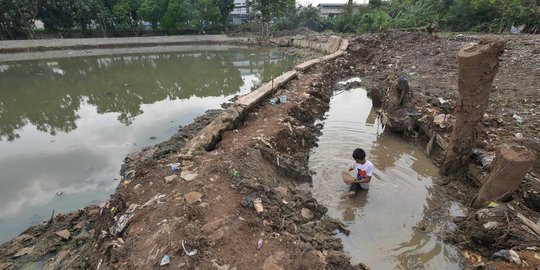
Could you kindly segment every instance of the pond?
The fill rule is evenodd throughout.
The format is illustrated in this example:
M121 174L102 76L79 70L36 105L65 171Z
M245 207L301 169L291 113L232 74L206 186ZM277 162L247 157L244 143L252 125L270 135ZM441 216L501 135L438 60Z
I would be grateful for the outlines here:
M458 250L442 241L439 236L443 229L451 228L452 224L448 223L448 216L462 214L459 205L450 201L435 182L439 178L438 169L426 156L422 150L408 143L397 135L386 132L378 125L376 112L372 109L371 102L364 89L357 88L349 91L337 92L331 100L331 108L327 114L318 146L312 150L309 162L310 169L314 171L312 192L317 200L329 209L329 215L344 222L351 233L347 236L340 234L346 252L352 256L352 263L365 263L373 269L462 269ZM351 152L358 147L366 150L367 158L374 164L375 170L369 191L362 191L353 199L347 197L348 186L343 183L340 173L347 170L353 161Z
M55 213L70 211L107 199L118 185L120 167L125 156L129 153L166 140L176 132L179 126L185 125L208 109L219 109L221 104L234 96L249 93L255 86L272 78L291 68L294 58L271 48L215 47L173 50L165 47L151 53L142 53L95 55L95 51L56 53L51 52L45 55L62 55L58 58L21 61L0 61L0 243L6 242L31 225L47 220L54 209Z

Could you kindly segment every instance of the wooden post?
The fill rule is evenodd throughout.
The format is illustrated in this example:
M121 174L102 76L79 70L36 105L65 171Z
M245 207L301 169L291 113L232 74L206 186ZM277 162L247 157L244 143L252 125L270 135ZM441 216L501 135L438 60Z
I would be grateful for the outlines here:
M475 145L477 137L481 130L481 120L488 105L489 95L492 90L492 83L499 66L499 56L503 53L505 44L501 41L493 41L491 42L481 42L474 46L460 49L458 53L459 72L458 87L459 96L456 107L456 122L453 128L449 147L446 152L442 167L442 173L445 175L461 173L465 172L467 168L466 164L469 159L472 149Z
M476 208L480 207L486 202L492 200L496 200L502 197L506 194L511 194L516 190L526 174L532 167L536 157L535 153L522 146L508 146L504 145L497 148L496 157L491 166L491 171L486 181L482 186L472 206Z

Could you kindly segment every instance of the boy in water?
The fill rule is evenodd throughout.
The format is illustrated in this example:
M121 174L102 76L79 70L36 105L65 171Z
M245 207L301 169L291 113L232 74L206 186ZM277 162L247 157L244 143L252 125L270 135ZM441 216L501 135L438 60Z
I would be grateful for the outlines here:
M353 152L352 156L355 161L349 168L349 172L355 170L355 178L346 172L342 172L342 177L344 182L350 186L349 189L348 196L352 198L356 196L359 190L368 190L370 181L371 180L374 168L372 163L366 159L366 155L364 150L360 148L356 148Z

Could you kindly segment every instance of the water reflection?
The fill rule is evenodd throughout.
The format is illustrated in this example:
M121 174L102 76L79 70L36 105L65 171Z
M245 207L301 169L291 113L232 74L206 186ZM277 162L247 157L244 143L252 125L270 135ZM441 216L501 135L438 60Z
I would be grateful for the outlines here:
M143 113L141 104L151 104L165 99L174 100L192 97L227 96L237 93L244 84L243 75L256 73L255 82L266 81L289 65L289 61L281 61L283 55L267 50L230 50L217 52L207 51L157 54L153 55L134 55L89 57L3 63L0 69L0 139L13 140L21 136L16 131L28 124L35 125L39 130L53 135L59 132L68 132L77 128L75 121L80 117L77 113L83 103L93 105L99 113L118 112L118 121L129 126L137 116Z
M269 80L273 74L278 74L290 68L293 59L270 49L236 49L213 51L170 52L166 53L98 56L0 63L0 243L7 241L29 225L49 217L54 208L56 213L70 211L107 198L118 184L120 166L126 154L167 139L181 126L187 124L208 109L219 108L221 103L234 95L248 93L258 83Z
M335 96L331 102L331 108L327 115L319 142L310 157L310 169L316 172L313 178L313 192L318 201L328 207L330 215L345 222L351 232L349 236L340 235L345 249L352 257L352 263L365 262L373 269L460 269L459 257L455 249L438 240L436 233L444 224L445 220L435 218L433 209L450 208L450 203L441 204L441 192L432 183L438 176L438 170L420 150L404 141L394 134L383 132L377 124L376 116L363 89L354 89ZM369 192L360 193L355 199L350 199L345 196L348 187L342 183L340 174L352 161L351 152L358 146L366 151L368 160L372 161L375 167L375 171Z

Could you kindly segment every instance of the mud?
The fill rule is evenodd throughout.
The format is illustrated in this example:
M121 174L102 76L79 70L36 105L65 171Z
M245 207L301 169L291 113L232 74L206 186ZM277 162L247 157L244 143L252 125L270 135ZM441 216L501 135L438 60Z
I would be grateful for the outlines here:
M88 207L75 213L56 216L51 223L32 227L16 239L0 247L0 269L14 269L26 266L42 266L47 269L159 269L162 256L169 255L172 261L164 269L359 269L342 250L342 244L335 236L336 232L348 233L344 225L325 216L327 209L315 201L311 194L298 188L299 184L311 180L307 163L310 149L316 146L321 126L314 121L323 117L337 80L359 75L372 94L379 88L383 105L390 85L398 76L406 76L414 96L414 106L418 113L414 126L402 135L424 147L434 134L439 138L430 152L435 162L440 162L447 138L452 130L454 107L457 96L457 51L461 45L484 38L505 39L507 46L483 122L483 132L477 143L477 163L494 154L495 146L501 143L513 141L538 151L538 127L540 71L540 38L536 36L505 36L433 35L422 33L389 32L384 34L359 36L353 39L345 56L315 66L280 88L274 96L286 95L287 103L274 105L264 102L248 115L237 129L223 134L221 140L212 151L201 151L173 171L180 147L199 130L208 124L217 112L211 112L183 129L169 141L128 156L123 171L124 179L106 205ZM447 233L447 240L467 251L482 256L482 262L471 261L469 265L490 265L500 269L513 269L521 266L507 262L494 262L490 259L494 251L513 248L525 259L530 270L540 264L531 252L540 245L534 226L524 221L523 217L536 222L540 205L539 167L537 163L516 192L493 207L469 211L465 217L455 217L456 229ZM467 206L478 190L474 177L449 179L443 183L448 193ZM111 230L123 215L130 217L126 227L118 231ZM64 240L54 233L67 228L71 235ZM483 225L490 221L498 221L501 225L487 230ZM434 123L434 117L445 113L443 124ZM479 167L479 178L486 173L489 166ZM259 198L263 207L260 213L254 210ZM15 257L16 252L29 254ZM188 171L193 175L181 174Z

